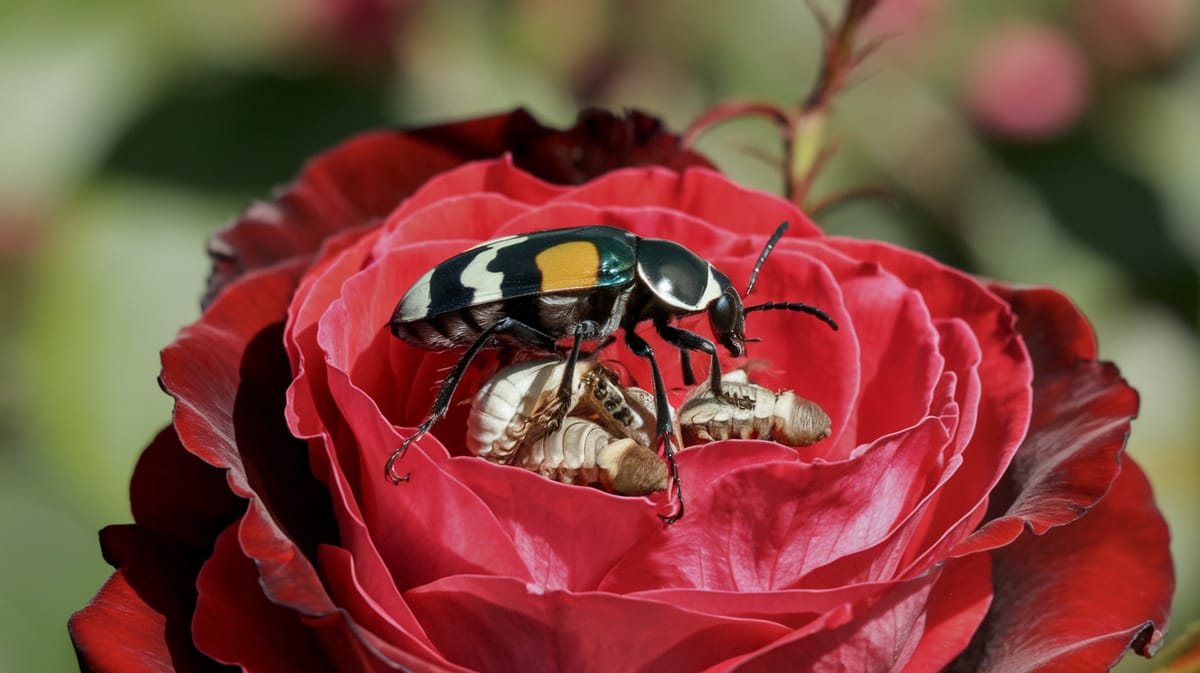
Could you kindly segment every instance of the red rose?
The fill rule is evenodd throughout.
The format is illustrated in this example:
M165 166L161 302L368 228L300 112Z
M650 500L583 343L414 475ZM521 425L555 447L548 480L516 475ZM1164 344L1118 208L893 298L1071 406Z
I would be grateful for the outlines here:
M118 570L70 626L86 670L207 670L219 661L251 670L652 671L1104 671L1130 647L1147 655L1160 641L1173 584L1166 529L1141 470L1121 454L1138 399L1111 364L1098 362L1091 328L1067 300L1053 291L992 286L892 245L825 236L787 201L731 183L643 116L590 115L569 132L548 131L519 113L421 131L366 134L318 158L276 203L256 207L215 241L218 260L206 313L163 353L162 385L178 401L173 424L145 451L131 484L135 524L105 528L102 547ZM681 242L744 286L764 239L785 219L793 225L765 265L754 295L762 300L804 301L829 311L842 329L787 312L755 313L746 322L760 382L818 401L834 421L832 437L800 450L760 441L716 441L677 454L688 513L669 527L656 516L671 507L665 493L638 499L565 484L466 455L461 404L403 458L413 481L396 487L383 476L384 461L429 409L437 383L461 353L431 353L404 345L383 328L399 298L422 273L462 249L505 234L603 223ZM685 393L674 351L653 340L676 404ZM649 380L647 365L617 344L606 350L638 379ZM470 369L460 400L498 365L494 354ZM703 317L683 323L707 331Z

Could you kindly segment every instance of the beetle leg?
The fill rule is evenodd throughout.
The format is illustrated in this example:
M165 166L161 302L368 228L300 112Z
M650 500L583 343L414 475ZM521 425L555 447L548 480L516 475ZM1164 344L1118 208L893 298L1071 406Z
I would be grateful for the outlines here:
M687 386L693 386L696 382L695 375L691 364L690 351L683 348L679 349L683 382Z
M548 432L552 432L560 427L566 416L571 406L571 401L574 394L574 369L579 358L584 335L595 332L596 324L591 321L583 321L576 325L573 344L564 366L560 383L557 393L556 406L546 424Z
M673 514L666 516L658 515L668 525L680 520L684 513L684 503L679 473L672 444L673 428L672 414L666 392L665 384L649 343L630 329L625 329L626 343L634 354L647 359L650 363L654 387L657 441L661 441L664 446L664 454L669 466L671 481L675 489L678 508Z
M721 384L721 372L716 348L712 341L692 332L675 327L660 321L655 321L656 329L664 340L680 349L681 353L693 350L700 351L710 356L711 362L711 368L710 373L712 394L718 398L723 399Z
M554 338L528 325L510 317L505 317L483 330L459 360L451 372L442 383L431 410L412 435L405 439L402 443L390 456L385 465L385 474L394 484L409 480L410 473L399 475L395 470L395 465L403 456L411 444L428 432L431 428L448 410L453 395L467 368L476 355L496 336L503 333L512 334L520 341L549 351L553 350L555 342Z

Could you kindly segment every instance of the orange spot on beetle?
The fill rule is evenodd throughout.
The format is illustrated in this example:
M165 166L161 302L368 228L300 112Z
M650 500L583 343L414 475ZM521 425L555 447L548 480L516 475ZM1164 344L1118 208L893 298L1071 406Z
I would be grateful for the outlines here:
M535 262L542 275L541 291L548 292L594 287L597 283L600 263L599 250L593 243L584 241L573 241L553 246L536 255Z

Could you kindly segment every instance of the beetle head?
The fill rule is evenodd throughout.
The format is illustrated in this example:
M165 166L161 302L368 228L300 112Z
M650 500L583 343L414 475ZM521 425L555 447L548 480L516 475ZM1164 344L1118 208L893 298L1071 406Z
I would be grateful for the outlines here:
M740 357L744 351L745 336L743 304L741 298L732 286L727 285L719 297L711 302L708 307L708 314L713 334L730 353L734 357Z

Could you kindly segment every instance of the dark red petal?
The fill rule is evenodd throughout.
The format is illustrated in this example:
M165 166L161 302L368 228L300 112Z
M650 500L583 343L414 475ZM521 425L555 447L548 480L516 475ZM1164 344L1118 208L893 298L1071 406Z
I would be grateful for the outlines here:
M690 165L711 166L704 158L680 147L678 136L665 131L657 119L635 111L621 117L600 111L584 111L573 128L561 131L546 128L521 109L509 113L408 131L379 131L360 135L312 159L297 179L272 202L253 205L236 222L212 237L209 248L214 264L205 305L241 274L298 257L307 259L317 251L321 242L337 232L367 224L385 215L430 178L465 162L511 154L516 165L540 178L562 184L578 184L616 168L643 165L659 165L678 170Z
M298 545L310 556L318 543L336 536L328 510L327 491L311 477L305 444L291 435L284 420L285 394L292 375L282 340L282 323L298 269L282 267L246 277L215 301L199 322L186 328L163 353L162 385L176 399L175 426L186 449L215 467L228 469L228 485L234 494L254 501L267 500L271 513L269 527L290 526L288 535L279 530L275 536L281 544ZM252 515L262 505L253 504Z
M186 546L167 536L133 525L107 527L100 533L106 558L118 568L88 605L71 617L69 629L82 669L99 673L135 671L188 673L226 670L222 666L200 653L193 644L190 625L196 599L195 577L208 551Z
M205 463L184 449L174 428L168 427L161 431L140 456L131 481L130 490L131 507L134 519L141 527L171 536L187 544L209 549L219 533L245 511L245 501L234 496L230 491L223 472Z
M308 445L289 434L284 418L285 393L291 374L282 339L282 321L299 269L286 265L246 276L218 297L198 323L186 329L163 354L163 385L177 400L174 424L186 449L213 465L227 469L229 489L250 501L245 516L240 522L238 540L243 554L255 562L262 588L272 602L305 615L327 617L336 611L313 566L318 544L338 541L328 490L314 478L308 460ZM342 624L335 636L344 638L348 625Z
M511 152L517 166L543 179L560 184L581 184L618 168L655 165L681 172L687 166L714 167L707 159L681 146L679 136L666 130L660 119L633 109L620 116L604 110L587 109L580 112L573 127L560 131L543 127L520 109L513 114L514 120L505 130L502 140L503 146L493 157L505 151Z
M1091 328L1063 295L1049 290L1008 290L997 288L1019 312L1018 328L1031 345L1031 354L1035 359L1034 402L1029 432L989 505L989 522L952 553L960 554L1003 545L1017 537L1023 525L1038 533L1075 520L1102 498L1119 471L1120 456L1138 408L1138 395L1121 377L1114 364L1091 361L1095 353Z
M193 628L197 645L214 658L241 666L249 673L276 671L393 671L397 670L448 671L453 670L397 649L356 625L342 609L316 614L296 611L280 605L266 594L255 561L241 552L238 537L244 534L232 526L219 539L212 557L200 573L197 584L199 594Z
M198 597L193 627L196 644L210 656L223 662L240 666L249 673L316 671L330 670L330 663L296 612L275 604L264 595L254 561L244 555L238 547L237 526L232 526L219 537L211 559L207 562L197 578Z
M1008 301L1018 318L1017 326L1025 342L1037 372L1056 372L1070 369L1081 360L1096 360L1097 348L1094 332L1091 325L1070 300L1058 291L1048 288L1016 288L993 283L989 288Z
M701 670L725 659L758 649L786 635L789 629L764 621L699 614L668 604L599 592L577 593L550 591L509 578L456 576L407 592L406 596L430 636L448 658L473 670L495 672L552 670L577 672L612 671L656 673Z
M1147 657L1158 647L1167 625L1174 580L1167 528L1141 468L1126 458L1120 475L1107 495L1078 520L1037 535L1026 531L1013 545L993 551L996 597L990 612L966 652L951 666L951 671L995 673L1066 673L1107 670L1130 648Z

